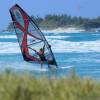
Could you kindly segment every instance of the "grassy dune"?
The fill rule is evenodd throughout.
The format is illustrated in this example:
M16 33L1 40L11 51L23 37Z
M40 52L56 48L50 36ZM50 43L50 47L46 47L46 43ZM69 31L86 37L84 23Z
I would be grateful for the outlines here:
M93 79L85 78L80 78L76 76L74 76L74 74L69 76L65 78L59 79L51 78L53 79L48 79L44 77L40 78L37 79L37 78L27 75L29 74L22 75L24 76L19 76L15 74L9 74L5 73L0 75L0 100L100 100L100 82L96 81L91 80Z

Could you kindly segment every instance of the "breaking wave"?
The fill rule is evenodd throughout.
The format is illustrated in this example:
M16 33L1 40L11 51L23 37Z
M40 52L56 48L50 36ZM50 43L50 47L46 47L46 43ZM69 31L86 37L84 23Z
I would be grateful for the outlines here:
M54 40L48 39L48 40L52 47L52 50L56 53L71 52L100 52L100 40L94 41L90 41L86 42L88 41L84 42L75 42L60 40ZM20 53L19 43L18 45L17 41L16 43L12 42L0 42L0 53Z

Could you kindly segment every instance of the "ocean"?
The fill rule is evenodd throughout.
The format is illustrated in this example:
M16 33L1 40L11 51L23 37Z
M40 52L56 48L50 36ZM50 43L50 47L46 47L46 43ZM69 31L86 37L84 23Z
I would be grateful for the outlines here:
M1 32L0 35L0 71L3 72L6 70L10 70L16 72L20 74L22 74L25 72L27 72L31 74L39 77L43 75L50 77L50 76L55 75L58 77L63 77L67 76L70 71L71 68L75 69L76 73L81 77L91 77L95 79L100 79L100 33L98 32L91 33L87 32L77 33L44 33L48 42L50 43L52 50L53 51L57 62L59 67L57 71L52 73L46 66L47 65L43 65L45 66L41 71L40 64L36 64L27 62L23 60L19 46L16 36L14 32L10 33L11 32Z

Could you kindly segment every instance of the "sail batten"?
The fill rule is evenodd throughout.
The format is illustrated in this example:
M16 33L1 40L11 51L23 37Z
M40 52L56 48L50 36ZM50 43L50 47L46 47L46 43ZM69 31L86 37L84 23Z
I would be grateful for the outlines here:
M53 53L50 46L45 37L41 31L38 26L34 21L34 19L33 21L29 15L28 17L28 15L20 6L16 4L16 5L13 6L10 10L10 12L12 19L16 34L18 39L19 45L21 49L21 50L24 60L28 61L37 62L41 62L41 59L38 53L41 48L44 48L44 53L45 59L44 63L45 62L49 65L55 65L57 68L57 64ZM34 56L35 55L37 56Z

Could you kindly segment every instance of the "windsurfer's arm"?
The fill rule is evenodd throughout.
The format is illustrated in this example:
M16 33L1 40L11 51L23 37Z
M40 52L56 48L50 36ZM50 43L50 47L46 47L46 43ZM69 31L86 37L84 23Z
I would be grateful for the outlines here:
M38 54L38 53L35 49L28 47L31 49L36 53Z
M35 50L34 50L36 54L40 54Z

